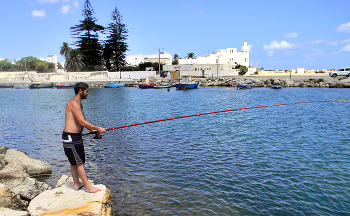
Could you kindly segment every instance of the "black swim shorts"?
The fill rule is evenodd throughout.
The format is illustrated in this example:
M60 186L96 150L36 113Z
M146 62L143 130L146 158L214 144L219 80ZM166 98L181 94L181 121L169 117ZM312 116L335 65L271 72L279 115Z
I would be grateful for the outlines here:
M63 132L62 134L62 138L63 146L65 153L71 165L84 164L85 162L85 155L83 142L81 133L71 133Z

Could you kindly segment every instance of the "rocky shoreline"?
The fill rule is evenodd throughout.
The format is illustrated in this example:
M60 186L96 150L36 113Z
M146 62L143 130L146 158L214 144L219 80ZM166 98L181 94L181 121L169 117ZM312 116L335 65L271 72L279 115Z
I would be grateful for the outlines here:
M244 82L253 82L252 88L257 87L262 87L271 88L272 84L280 84L284 87L305 87L328 88L350 88L350 78L344 77L335 78L324 76L298 76L290 78L291 77L279 77L273 76L269 77L251 76L246 76L242 77L238 77L200 78L192 78L192 80L199 82L199 87L236 87L239 83ZM180 81L170 80L160 83L168 83L174 85Z
M4 146L0 146L0 215L16 216L19 215L113 215L111 197L110 191L103 185L94 185L102 190L94 194L87 193L82 189L75 192L72 178L68 176L63 176L58 181L55 189L53 189L46 183L38 181L33 177L45 175L50 175L52 171L49 163L29 158L26 152L8 148Z

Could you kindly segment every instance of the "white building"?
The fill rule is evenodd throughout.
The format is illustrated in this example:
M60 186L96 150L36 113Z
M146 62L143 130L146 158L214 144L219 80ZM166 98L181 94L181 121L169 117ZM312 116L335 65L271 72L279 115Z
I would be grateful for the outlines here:
M245 41L241 52L237 52L237 48L218 49L216 54L210 54L209 56L199 57L195 59L178 59L179 63L178 65L167 65L163 66L163 70L177 73L176 77L178 78L184 75L201 76L221 77L222 76L237 76L239 71L239 70L235 68L237 64L245 66L249 69L249 47L246 40Z
M212 64L210 65L219 64L229 64L234 65L239 64L245 66L249 69L249 45L248 47L247 42L245 39L244 45L241 52L237 52L237 48L218 49L216 54L211 54L208 56L202 57L198 57L195 59L179 59L179 65L186 64Z
M130 55L126 56L126 60L128 65L131 66L136 66L140 64L140 63L149 62L153 62L151 63L158 62L159 62L160 59L161 64L170 65L172 64L172 54L171 54L167 52L158 52L160 53L149 55L141 55L143 54Z

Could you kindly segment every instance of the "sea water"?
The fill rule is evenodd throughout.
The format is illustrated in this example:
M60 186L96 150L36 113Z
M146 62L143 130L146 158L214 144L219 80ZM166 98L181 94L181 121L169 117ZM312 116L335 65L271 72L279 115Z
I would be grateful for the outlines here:
M114 213L123 215L350 215L350 191L349 187L350 173L350 146L349 129L350 101L334 101L287 105L247 109L192 117L147 124L109 131L99 140L92 139L93 135L84 137L86 156L86 169L88 178L94 180L96 184L105 184L112 192ZM285 88L281 89L257 88L241 90L231 87L202 87L190 90L160 89L141 89L129 87L116 89L90 88L88 99L83 101L85 116L90 123L109 128L181 116L248 107L299 102L331 100L349 100L349 89L311 88ZM54 172L50 177L42 179L53 187L61 175L70 175L70 166L63 152L61 140L61 135L64 125L64 113L66 102L74 96L74 89L0 89L0 145L26 151L30 157L49 162Z

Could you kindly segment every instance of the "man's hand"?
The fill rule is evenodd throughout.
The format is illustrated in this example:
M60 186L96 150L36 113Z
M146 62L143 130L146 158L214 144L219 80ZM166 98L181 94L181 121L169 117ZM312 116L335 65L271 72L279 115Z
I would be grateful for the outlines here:
M97 131L99 135L100 134L107 132L106 131L106 129L101 127L98 127Z

